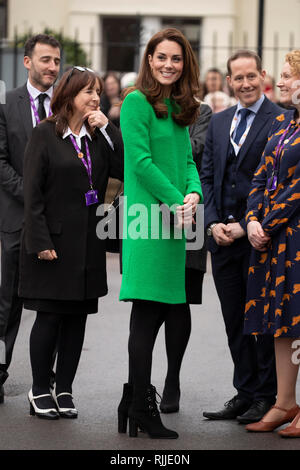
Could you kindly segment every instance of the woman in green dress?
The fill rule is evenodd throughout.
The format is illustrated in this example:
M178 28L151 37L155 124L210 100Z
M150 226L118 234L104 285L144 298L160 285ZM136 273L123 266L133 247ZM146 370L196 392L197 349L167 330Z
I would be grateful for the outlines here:
M119 300L132 301L129 343L129 383L125 385L122 399L118 409L120 433L126 431L127 417L129 417L129 436L136 437L138 428L155 438L176 438L179 434L165 428L161 421L155 400L156 391L151 382L152 351L159 328L164 322L169 323L174 333L173 346L180 356L183 347L180 343L185 342L184 333L190 313L185 290L185 243L184 228L191 224L198 203L202 201L202 191L196 166L193 160L191 145L187 126L195 122L199 114L199 69L193 52L189 43L179 30L171 28L155 34L147 45L135 89L127 94L121 109L121 127L125 151L125 174L124 185L125 201L123 247L123 276ZM161 204L171 209L166 218L159 210ZM169 215L175 219L175 226L166 223Z

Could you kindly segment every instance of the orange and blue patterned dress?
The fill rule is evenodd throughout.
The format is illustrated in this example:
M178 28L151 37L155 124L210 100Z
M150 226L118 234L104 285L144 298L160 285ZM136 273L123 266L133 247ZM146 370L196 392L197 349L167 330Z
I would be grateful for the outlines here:
M245 322L244 333L256 335L261 334L271 334L275 337L300 337L300 129L296 132L299 126L294 119L294 111L286 111L274 120L266 147L260 163L253 178L251 190L249 194L246 221L257 220L261 223L264 230L271 238L267 251L263 252L252 249L248 275L247 295L245 309ZM286 131L283 147L278 159L278 178L276 188L269 192L267 188L271 178L276 158L276 152L279 147L280 140Z

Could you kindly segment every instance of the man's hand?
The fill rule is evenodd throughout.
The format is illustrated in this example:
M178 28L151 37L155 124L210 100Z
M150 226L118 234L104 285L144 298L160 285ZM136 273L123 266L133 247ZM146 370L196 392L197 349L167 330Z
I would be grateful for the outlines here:
M241 227L240 223L236 222L232 223L228 223L226 226L226 233L229 238L233 238L234 240L240 238L244 237L246 234L245 230Z
M41 260L51 261L58 258L57 254L55 250L45 250L38 253L38 259Z
M228 246L232 244L234 240L234 238L233 238L227 234L227 225L226 225L222 223L219 223L213 227L212 230L212 234L217 244L221 246Z

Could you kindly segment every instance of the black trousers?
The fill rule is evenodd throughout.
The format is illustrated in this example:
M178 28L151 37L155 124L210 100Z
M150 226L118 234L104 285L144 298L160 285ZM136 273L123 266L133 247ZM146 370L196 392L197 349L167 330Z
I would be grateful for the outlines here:
M243 334L244 324L244 313L250 252L251 248L247 238L236 240L230 247L219 247L217 252L211 254L213 276L221 306L230 350L234 366L233 384L240 396L251 401L258 399L268 399L273 400L277 393L274 345L274 340L272 336L264 335L256 337Z
M20 237L22 232L18 231L19 232L9 233L0 232L1 246L1 276L0 299L0 340L4 341L6 350L6 357L5 364L0 364L0 384L3 383L7 376L7 370L11 362L13 350L20 324L23 305L22 299L18 297L19 270Z

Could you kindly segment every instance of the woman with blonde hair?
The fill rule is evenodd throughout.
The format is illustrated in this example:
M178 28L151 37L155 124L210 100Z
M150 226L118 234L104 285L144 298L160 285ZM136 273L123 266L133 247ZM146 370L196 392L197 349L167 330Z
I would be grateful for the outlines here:
M300 409L296 402L296 384L299 366L299 360L295 348L299 347L300 327L299 305L300 301L300 203L300 65L300 51L296 50L287 54L278 85L280 92L280 102L286 106L292 106L292 110L285 111L275 119L260 165L255 173L248 201L247 227L249 239L253 247L249 270L245 325L245 334L270 334L274 336L278 393L276 403L259 422L248 424L246 430L256 432L270 432L282 425L291 422L286 428L277 433L283 437L300 437Z

